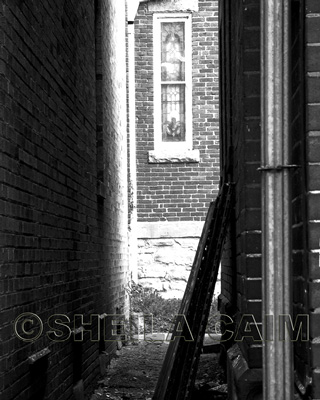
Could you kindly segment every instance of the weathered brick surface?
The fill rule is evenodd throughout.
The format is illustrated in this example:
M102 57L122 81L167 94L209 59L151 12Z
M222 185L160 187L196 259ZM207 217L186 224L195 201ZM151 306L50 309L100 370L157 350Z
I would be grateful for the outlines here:
M44 0L40 2L2 1L0 7L1 28L0 67L0 125L0 227L1 280L0 287L0 331L2 346L0 376L0 396L3 400L44 398L53 400L72 398L72 386L81 378L87 388L99 372L98 360L99 346L85 333L85 341L76 348L71 339L61 343L50 341L46 334L49 328L46 322L53 313L65 314L72 320L75 313L84 314L84 322L88 322L90 314L105 312L114 313L124 305L123 284L127 267L126 244L126 161L125 75L110 60L120 65L124 58L124 1L107 1L101 10L103 24L100 31L104 42L98 41L95 47L95 34L100 28L94 24L99 19L93 2L84 0L57 2ZM35 312L44 323L44 333L33 343L23 342L14 335L13 322L23 312ZM27 357L49 346L48 366L35 364L36 370L29 366ZM97 196L97 176L104 185L103 196ZM103 65L103 77L99 76L101 91L96 91L96 74L100 74ZM96 138L96 131L103 132Z
M259 1L252 1L248 4L235 3L227 1L220 3L220 37L225 37L220 46L221 86L221 139L222 147L221 152L222 158L223 182L234 182L236 191L234 216L225 246L222 264L222 293L229 303L238 323L241 319L241 315L252 312L257 322L261 322L261 212L260 173L256 170L260 165L260 51L259 17L260 11ZM261 348L247 339L239 343L250 368L256 368L261 366Z
M260 215L260 177L256 170L260 163L260 120L259 67L260 61L259 38L260 34L259 21L259 0L250 1L235 5L229 1L221 2L220 13L220 34L223 38L220 49L221 65L221 125L222 159L223 179L235 181L236 190L235 218L225 245L224 259L222 265L222 293L232 306L230 313L235 313L238 324L240 315L250 310L260 322L259 301L261 297L261 290L259 280L261 276ZM320 230L319 192L320 187L319 174L319 106L320 102L319 69L319 3L315 1L291 1L291 4L291 146L292 162L300 167L293 170L291 183L292 246L293 319L299 314L310 314L310 342L298 340L294 343L295 369L300 382L307 387L312 376L311 398L318 398L320 381L317 373L320 363L318 343L320 335L318 317L320 308L319 285L319 244ZM261 350L246 339L240 346L248 362L250 367L261 367Z
M190 163L168 164L148 164L148 151L154 150L153 113L153 59L152 46L153 36L152 13L148 11L148 4L141 4L135 22L136 52L136 83L137 127L137 172L138 194L138 221L201 221L205 219L209 202L213 200L217 191L219 179L219 149L218 126L218 29L217 0L199 1L199 12L192 12L192 42L193 136L193 148L200 150L200 160L198 164Z
M117 3L116 1L102 2L105 8L102 13L103 23L103 43L102 47L103 61L103 138L104 171L103 180L105 187L105 200L103 228L105 232L104 237L108 237L110 232L113 236L109 242L103 244L106 256L105 263L111 266L108 270L108 301L112 304L119 300L119 292L113 289L119 287L124 280L127 270L127 250L126 246L127 228L127 156L126 115L126 78L125 59L126 55L125 48L125 4L124 0Z
M308 375L312 377L312 398L318 398L319 394L320 378L317 372L320 366L320 355L318 341L320 334L320 326L316 322L320 307L319 287L318 278L320 238L320 214L318 192L320 188L320 184L318 176L318 171L320 166L318 153L316 153L320 142L320 135L319 118L317 114L320 102L320 91L319 80L320 69L318 61L319 57L318 49L320 44L319 27L320 22L319 9L319 3L311 0L306 2L306 8L303 15L305 22L305 49L307 56L305 61L304 70L305 83L306 131L303 135L305 154L305 167L303 171L306 175L305 194L303 203L305 219L304 228L308 239L308 243L304 244L305 253L304 264L308 267L304 267L297 279L300 285L304 295L300 304L301 311L311 314L311 343L309 343L309 349L300 354L299 361L307 371Z
M293 258L293 288L294 314L310 314L310 332L311 342L304 346L300 342L294 343L295 355L295 366L300 380L304 386L308 384L308 376L312 376L312 398L318 398L319 376L314 371L319 367L320 361L316 338L320 335L319 327L317 323L320 301L318 293L319 243L319 201L317 192L320 187L320 183L318 177L319 159L317 151L320 137L317 114L317 108L320 101L320 94L317 75L319 71L317 60L319 56L317 49L319 40L317 33L318 27L318 3L307 0L305 10L302 2L293 2L292 11L292 74L293 78L292 85L292 145L293 163L302 166L293 173L292 186Z

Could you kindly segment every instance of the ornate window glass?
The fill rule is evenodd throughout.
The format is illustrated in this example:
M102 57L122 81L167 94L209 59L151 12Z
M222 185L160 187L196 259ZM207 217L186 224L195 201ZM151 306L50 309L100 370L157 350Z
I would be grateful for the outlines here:
M155 127L155 148L161 149L178 151L192 148L191 109L191 39L190 14L154 14L154 63Z

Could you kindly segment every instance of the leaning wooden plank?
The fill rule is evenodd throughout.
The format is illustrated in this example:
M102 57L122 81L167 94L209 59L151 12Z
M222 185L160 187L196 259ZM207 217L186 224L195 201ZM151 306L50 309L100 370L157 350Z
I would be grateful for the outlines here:
M192 294L195 286L199 280L199 272L204 251L207 245L210 228L215 210L215 205L212 201L210 205L199 243L194 260L192 269L188 281L186 290L180 306L179 314L186 315L191 299ZM164 399L165 393L162 393L164 388L166 388L171 377L172 378L174 363L179 345L179 340L174 340L169 345L159 378L155 395L154 399Z
M214 204L211 204L195 258L185 294L179 312L186 318L176 322L173 332L174 341L170 343L159 378L154 397L157 400L175 400L188 398L192 387L203 340L204 332L208 317L217 275L222 246L230 207L231 185L224 185L220 194ZM194 336L192 341L187 341L183 338L190 336L190 330Z
M209 245L209 251L205 263L205 271L203 275L203 282L201 286L201 290L198 297L198 302L196 309L203 312L196 312L194 316L198 317L194 322L192 327L195 338L195 343L187 349L188 357L188 361L183 366L183 370L181 374L181 379L178 399L189 399L194 385L204 337L209 315L213 295L218 273L224 241L232 207L231 201L232 197L232 186L227 186L221 198L222 207L218 213L218 217L215 225L215 229L211 237L211 242Z
M218 210L216 217L212 225L212 231L209 238L208 250L203 258L203 262L201 278L198 290L193 293L193 307L189 309L188 318L190 328L194 336L194 341L190 342L186 342L182 341L182 350L183 358L178 357L179 361L177 365L179 373L174 379L170 388L168 388L166 398L173 399L185 399L189 398L193 384L203 341L203 338L210 307L218 270L219 263L214 263L218 252L223 234L223 227L228 208L226 208L227 204L228 190L223 190L217 206Z

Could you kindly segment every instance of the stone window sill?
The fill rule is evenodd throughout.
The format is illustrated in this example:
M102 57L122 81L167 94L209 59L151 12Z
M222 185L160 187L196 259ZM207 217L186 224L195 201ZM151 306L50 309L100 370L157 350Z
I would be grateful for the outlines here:
M153 150L148 152L148 163L199 163L200 159L200 154L199 150L187 150L179 152L173 152L159 151Z

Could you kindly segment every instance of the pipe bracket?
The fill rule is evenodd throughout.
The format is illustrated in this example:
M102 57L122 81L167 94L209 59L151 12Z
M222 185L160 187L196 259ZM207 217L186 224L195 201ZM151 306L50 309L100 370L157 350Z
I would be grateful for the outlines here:
M268 172L266 171L273 172L280 172L284 170L285 169L294 169L301 168L301 166L293 164L291 165L280 165L273 167L275 166L270 166L268 165L257 168L258 171L263 172Z

